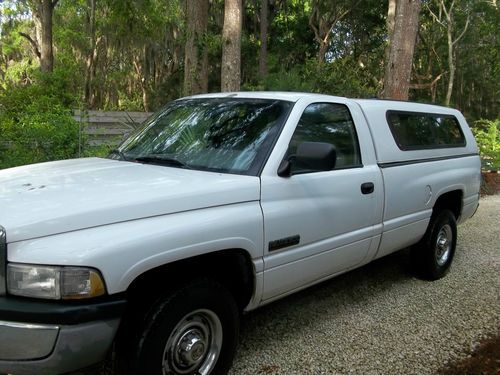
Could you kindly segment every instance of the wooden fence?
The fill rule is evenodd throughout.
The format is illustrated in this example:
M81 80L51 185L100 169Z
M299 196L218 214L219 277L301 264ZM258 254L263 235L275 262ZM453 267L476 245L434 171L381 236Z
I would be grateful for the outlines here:
M130 133L143 123L152 113L146 112L131 112L109 111L92 111L94 110L85 111L75 110L73 118L81 124L81 131L85 136L87 144L95 146L105 144L114 146L118 144Z

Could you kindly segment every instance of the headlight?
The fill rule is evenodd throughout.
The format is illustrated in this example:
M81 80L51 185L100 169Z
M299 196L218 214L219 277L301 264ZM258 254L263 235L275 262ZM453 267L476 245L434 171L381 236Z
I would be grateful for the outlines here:
M105 287L102 278L97 270L81 267L65 267L17 264L8 264L7 269L7 289L9 294L28 297L51 299L79 299L95 297L105 294Z

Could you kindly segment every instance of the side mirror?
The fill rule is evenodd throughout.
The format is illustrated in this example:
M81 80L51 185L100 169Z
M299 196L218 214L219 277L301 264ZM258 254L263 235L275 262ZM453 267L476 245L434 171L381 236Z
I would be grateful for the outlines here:
M282 177L290 177L292 174L292 165L304 170L315 171L328 171L334 168L336 163L336 147L329 143L319 142L304 142L298 145L297 153L282 161L278 169L278 175Z

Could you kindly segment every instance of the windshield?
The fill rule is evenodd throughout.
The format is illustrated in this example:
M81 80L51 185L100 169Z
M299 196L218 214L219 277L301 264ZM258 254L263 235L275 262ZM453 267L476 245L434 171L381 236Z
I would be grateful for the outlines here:
M186 99L173 102L155 116L141 129L131 136L108 157L115 159L157 164L183 168L207 170L220 172L257 175L271 148L293 104L282 100L229 98L205 98L203 99Z

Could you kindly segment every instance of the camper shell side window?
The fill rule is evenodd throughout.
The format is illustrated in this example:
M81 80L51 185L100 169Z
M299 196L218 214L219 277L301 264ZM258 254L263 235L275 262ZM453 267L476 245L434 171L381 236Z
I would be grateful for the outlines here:
M407 151L459 147L466 147L466 140L459 123L455 116L447 114L441 114L399 111L390 110L386 114L386 118L390 129L396 143L401 150Z

